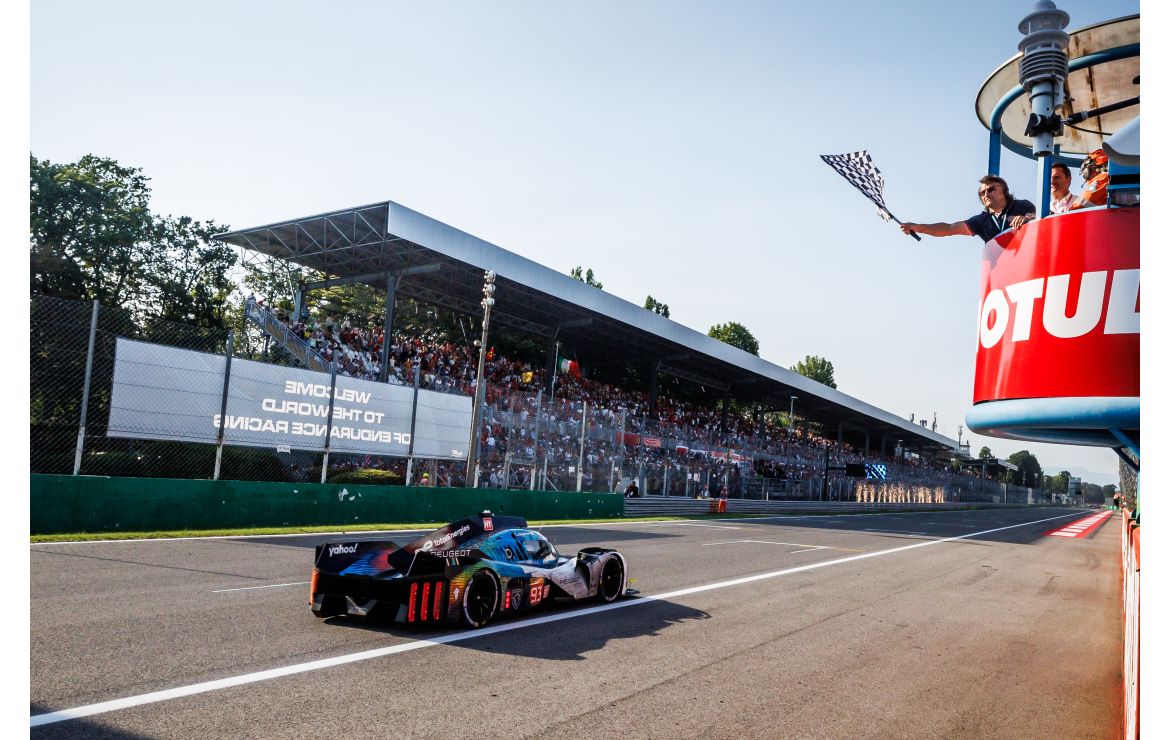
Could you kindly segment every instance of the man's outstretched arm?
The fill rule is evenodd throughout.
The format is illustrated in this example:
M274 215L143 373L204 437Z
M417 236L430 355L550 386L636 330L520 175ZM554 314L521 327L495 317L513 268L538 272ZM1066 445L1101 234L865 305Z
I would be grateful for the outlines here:
M922 234L938 237L957 235L971 236L972 234L965 221L950 223L933 223L929 224L906 222L901 225L901 230L908 235L911 231Z

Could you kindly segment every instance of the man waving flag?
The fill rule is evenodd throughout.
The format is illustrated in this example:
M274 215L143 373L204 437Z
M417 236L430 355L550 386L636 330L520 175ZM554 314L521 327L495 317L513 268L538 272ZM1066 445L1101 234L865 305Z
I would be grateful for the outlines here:
M884 220L892 220L899 224L903 223L890 213L884 202L883 192L884 180L880 172L874 165L871 157L866 150L856 152L834 155L820 155L822 159L876 205L878 214ZM911 230L910 235L920 241L920 237Z

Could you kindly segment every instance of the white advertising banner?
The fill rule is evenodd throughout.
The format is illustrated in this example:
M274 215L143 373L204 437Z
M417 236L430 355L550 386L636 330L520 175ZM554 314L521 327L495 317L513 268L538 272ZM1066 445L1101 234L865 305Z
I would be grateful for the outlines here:
M222 422L225 444L278 448L323 449L329 414L330 376L319 372L238 359L232 359L226 414L220 419L225 361L223 356L117 338L108 436L166 440L215 442ZM414 388L338 375L330 436L332 452L406 456L410 448ZM420 389L414 435L414 454L421 457L466 458L472 411L472 398Z

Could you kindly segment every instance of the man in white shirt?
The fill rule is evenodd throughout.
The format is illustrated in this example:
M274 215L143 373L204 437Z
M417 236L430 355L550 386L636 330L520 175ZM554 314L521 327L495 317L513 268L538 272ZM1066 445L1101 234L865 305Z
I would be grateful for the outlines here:
M1051 214L1068 213L1072 204L1076 201L1076 197L1069 192L1071 181L1071 172L1067 165L1057 162L1052 165L1051 174Z

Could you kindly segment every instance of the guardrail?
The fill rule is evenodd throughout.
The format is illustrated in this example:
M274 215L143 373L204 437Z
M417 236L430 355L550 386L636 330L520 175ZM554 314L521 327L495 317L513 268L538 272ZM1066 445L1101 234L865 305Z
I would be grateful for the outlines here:
M1139 655L1140 637L1139 633L1140 615L1140 527L1129 511L1123 508L1122 549L1122 579L1124 603L1124 689L1123 737L1133 740L1139 736L1139 702L1140 668Z

